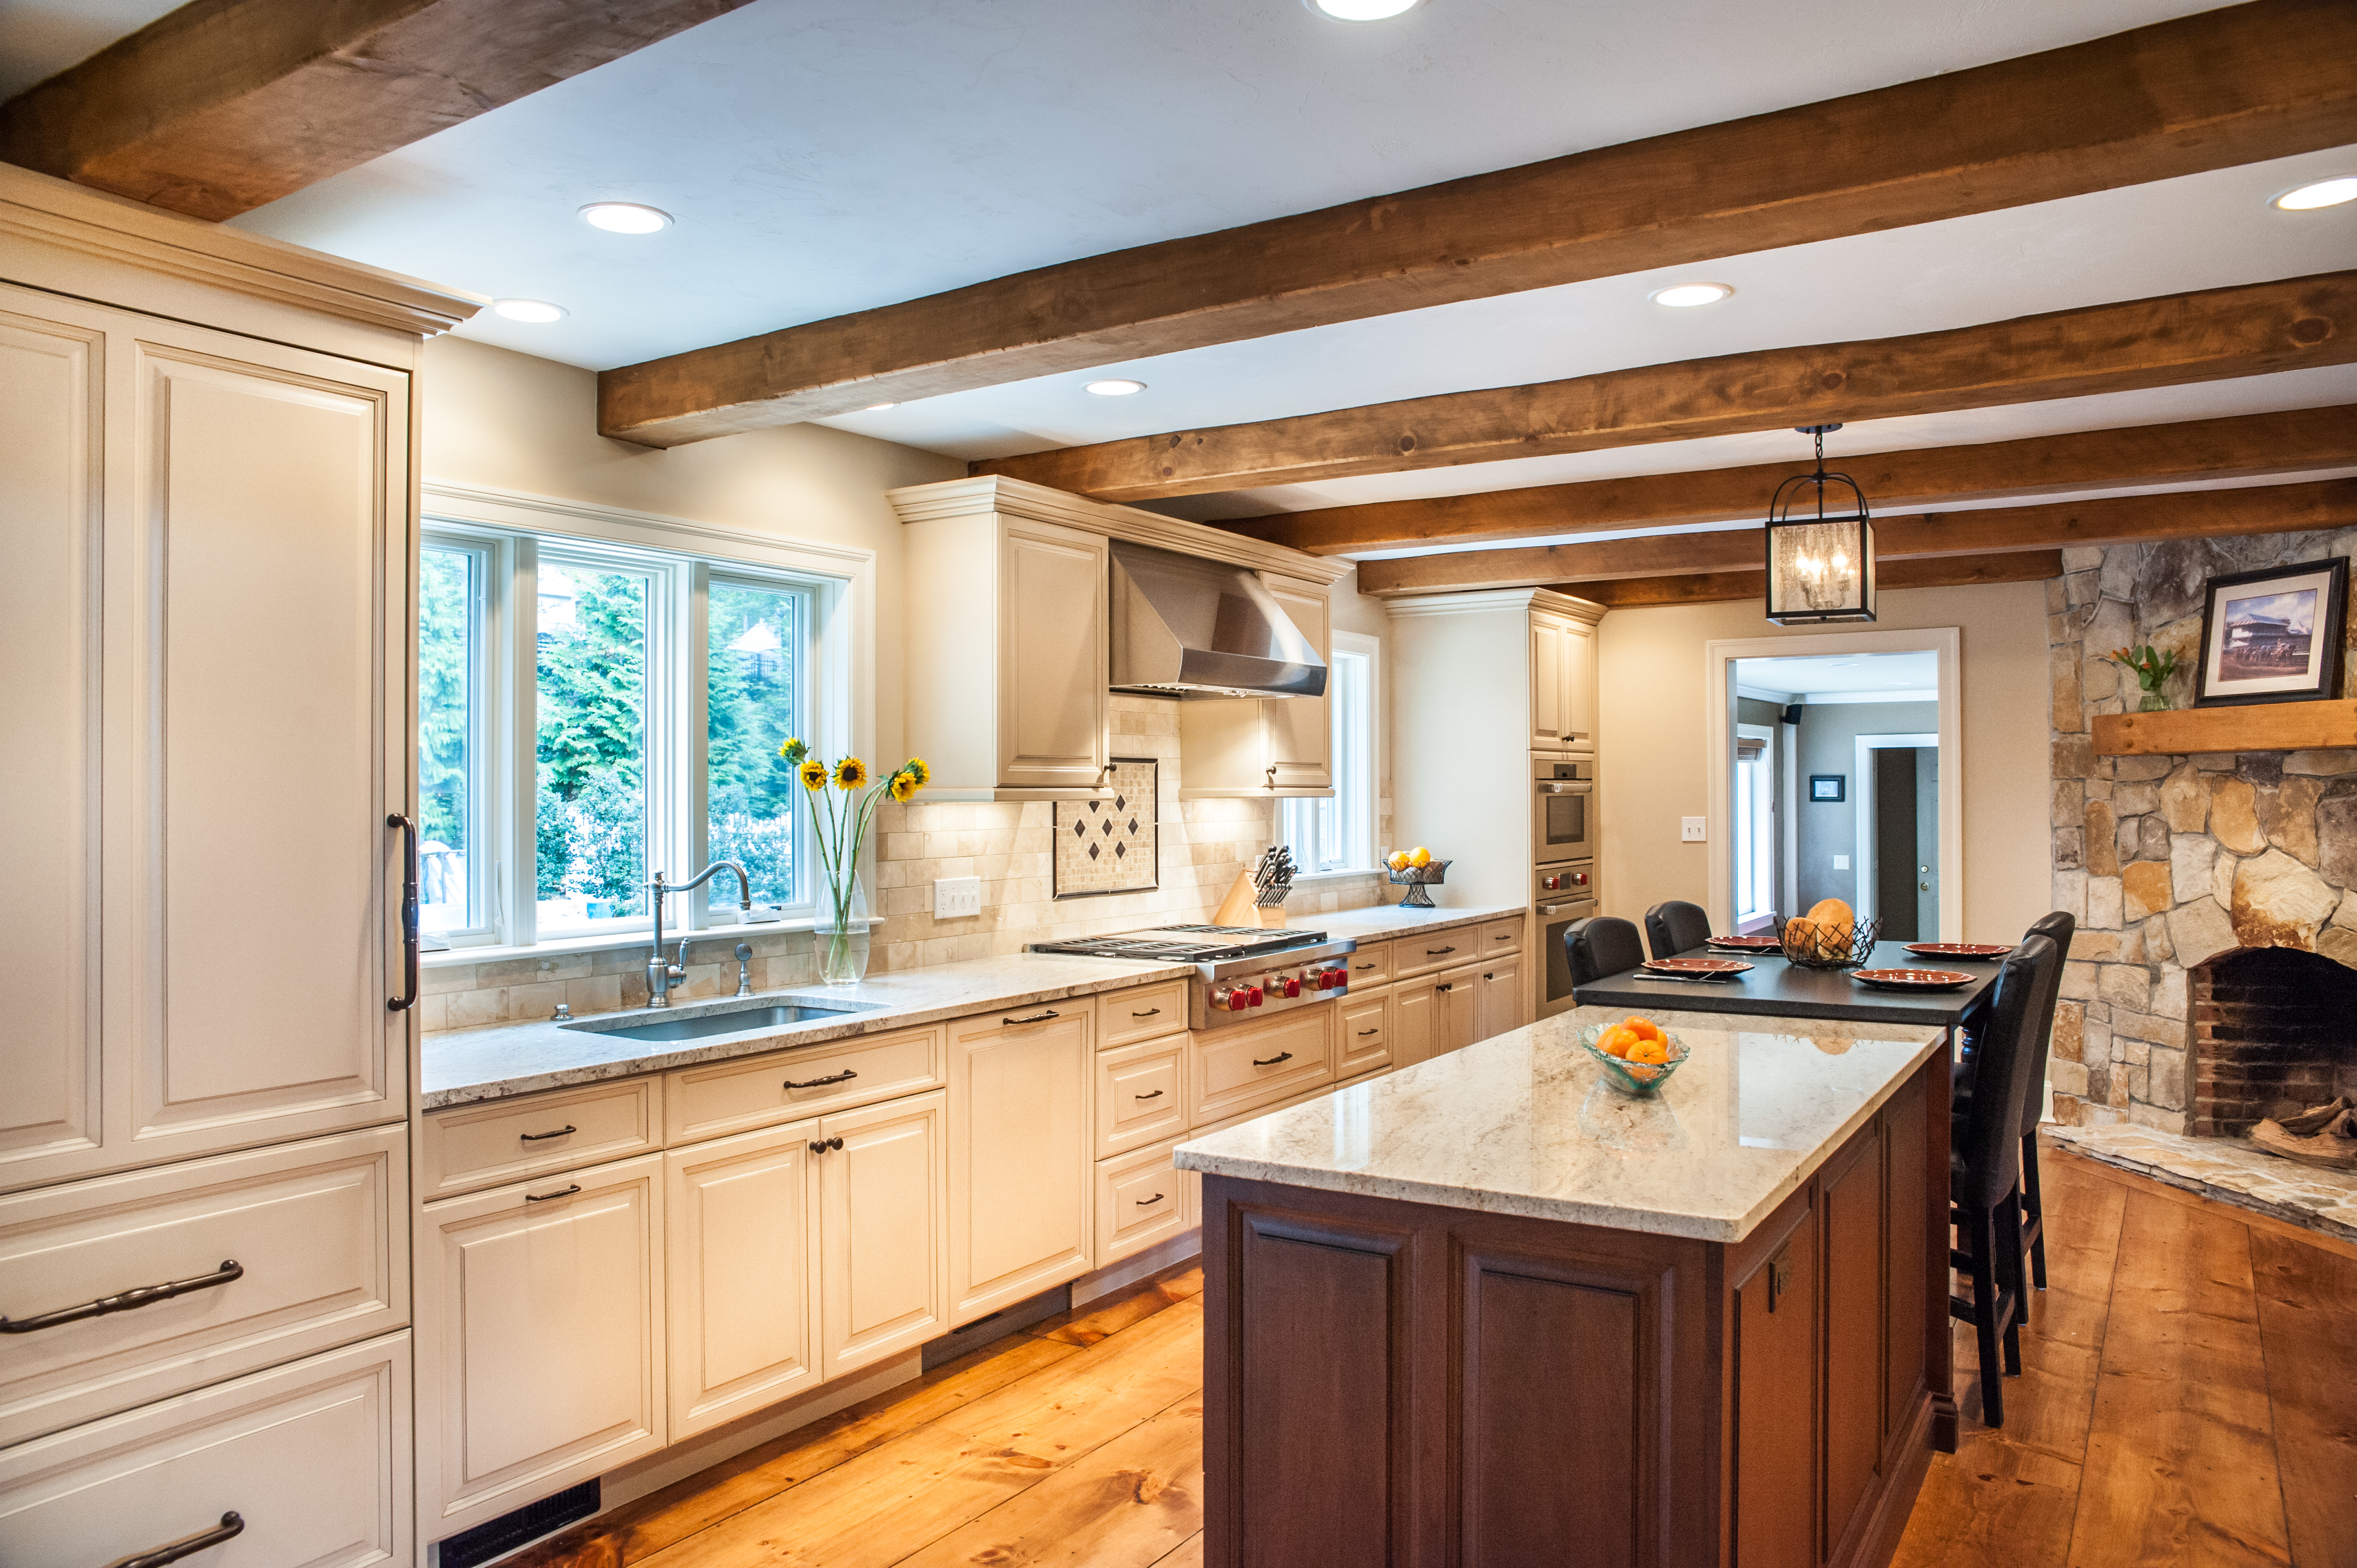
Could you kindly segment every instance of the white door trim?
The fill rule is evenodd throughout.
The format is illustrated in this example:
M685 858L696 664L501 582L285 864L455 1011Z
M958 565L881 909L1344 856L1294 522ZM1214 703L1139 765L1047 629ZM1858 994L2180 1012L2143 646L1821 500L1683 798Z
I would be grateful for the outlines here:
M1941 860L1943 873L1939 895L1940 928L1947 940L1964 940L1965 892L1962 851L1961 781L1964 764L1961 738L1961 630L1951 627L1898 630L1876 630L1708 640L1706 644L1704 706L1706 746L1706 800L1711 822L1720 824L1719 846L1707 856L1709 908L1716 929L1732 929L1733 834L1727 832L1737 700L1730 664L1746 658L1924 651L1935 654L1939 711L1938 745L1942 758L1939 793Z
M1878 897L1875 884L1876 865L1872 751L1882 749L1938 747L1938 734L1892 733L1856 736L1855 776L1858 781L1855 798L1856 851L1855 911L1858 918L1878 917ZM1943 865L1942 886L1944 892L1946 866ZM1940 940L1961 940L1943 933Z

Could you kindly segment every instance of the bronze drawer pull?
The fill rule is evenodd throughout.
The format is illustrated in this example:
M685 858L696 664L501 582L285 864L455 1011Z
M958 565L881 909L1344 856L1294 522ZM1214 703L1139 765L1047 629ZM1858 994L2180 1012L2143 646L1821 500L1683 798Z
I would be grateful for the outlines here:
M823 1077L817 1079L799 1082L791 1079L783 1080L783 1088L793 1090L830 1086L856 1079L858 1075L855 1069L845 1069L836 1074Z
M1165 1091L1157 1090L1149 1093L1134 1095L1134 1099L1140 1101L1146 1101L1161 1097Z
M1136 1200L1136 1206L1141 1207L1150 1206L1162 1200L1165 1195L1157 1191L1151 1198L1143 1200Z
M141 1307L198 1291L227 1284L242 1277L242 1266L233 1261L224 1261L214 1273L187 1279L135 1288L79 1305L16 1320L0 1316L0 1334L28 1333Z
M225 1511L216 1526L148 1552L119 1559L107 1568L159 1568L230 1540L242 1533L245 1527L242 1515L235 1511Z
M1275 1065L1292 1058L1294 1054L1289 1051L1280 1052L1276 1058L1265 1059L1254 1058L1252 1065L1260 1066Z
M1371 961L1359 964L1356 967L1361 970L1371 970L1378 966Z
M841 1150L844 1146L844 1141L839 1135L822 1140L813 1140L809 1143L809 1148L814 1154L822 1154L830 1150Z
M1455 951L1453 945L1435 950L1430 949L1425 950L1426 956L1440 956Z
M577 1131L576 1127L570 1123L561 1128L551 1132L536 1133L524 1133L519 1135L521 1141L544 1141L571 1134Z
M577 1182L564 1189L544 1195L525 1195L524 1202L549 1201L579 1193L582 1189Z
M1379 1028L1362 1031L1359 1032L1359 1037L1366 1037L1379 1034L1381 1032Z
M1132 1012L1130 1015L1134 1018L1141 1018L1157 1015L1162 1011L1158 1007L1141 1012Z
M1020 1018L1002 1017L1002 1025L1028 1025L1053 1019L1060 1015L1054 1010L1047 1010L1036 1015Z

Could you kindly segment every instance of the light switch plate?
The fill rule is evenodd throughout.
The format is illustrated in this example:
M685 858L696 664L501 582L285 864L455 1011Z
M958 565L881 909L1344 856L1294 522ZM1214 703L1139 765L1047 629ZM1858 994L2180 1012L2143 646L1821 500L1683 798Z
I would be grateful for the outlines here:
M982 911L982 882L978 876L936 878L934 882L933 916L936 919L950 919L979 917Z
M1681 818L1681 842L1698 843L1706 841L1706 818L1697 815Z
M1851 869L1850 856L1844 854L1837 854L1833 857L1833 868L1837 871L1846 871Z

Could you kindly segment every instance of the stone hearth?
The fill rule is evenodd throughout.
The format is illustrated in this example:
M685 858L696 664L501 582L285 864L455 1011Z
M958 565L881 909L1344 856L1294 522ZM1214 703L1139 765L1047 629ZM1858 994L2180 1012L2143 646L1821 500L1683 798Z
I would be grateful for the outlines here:
M2103 659L2114 648L2149 642L2180 655L2172 700L2187 706L2208 576L2352 553L2357 530L2066 550L2066 576L2049 583L2054 903L2078 918L2053 1038L2056 1120L2066 1124L2130 1122L2170 1133L2188 1132L2193 1106L2194 1004L2190 972L2237 950L2292 948L2357 968L2357 749L2098 757L2093 750L2092 718L2135 706L2136 681Z

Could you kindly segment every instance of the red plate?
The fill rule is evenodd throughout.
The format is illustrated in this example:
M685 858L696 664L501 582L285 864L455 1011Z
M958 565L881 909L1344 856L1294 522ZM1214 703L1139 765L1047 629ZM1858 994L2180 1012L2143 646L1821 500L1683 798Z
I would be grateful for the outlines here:
M1904 968L1853 971L1853 978L1863 983L1881 988L1919 991L1938 991L1950 990L1972 983L1978 976L1953 971Z
M1726 978L1751 970L1752 964L1735 960L1706 958L1674 958L1663 960L1648 960L1641 964L1644 970L1663 973Z
M2002 944L1920 942L1904 944L1904 950L1921 957L1974 960L1997 959L2007 955L2014 950Z
M1706 939L1706 946L1726 950L1768 952L1781 950L1780 940L1773 936L1760 935L1756 936L1714 936Z

